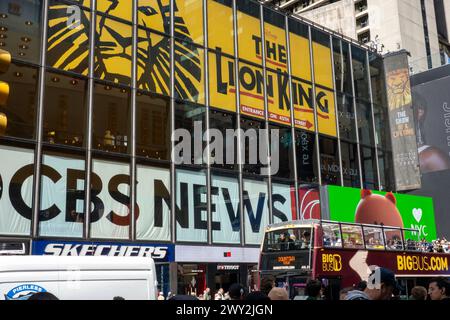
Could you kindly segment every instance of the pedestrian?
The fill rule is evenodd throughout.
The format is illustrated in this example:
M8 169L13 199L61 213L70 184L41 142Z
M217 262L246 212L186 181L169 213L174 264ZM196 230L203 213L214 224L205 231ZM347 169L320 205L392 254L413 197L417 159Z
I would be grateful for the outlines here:
M210 289L208 286L204 291L203 296L205 301L206 300L211 300L211 296Z
M410 297L408 298L411 300L426 300L427 298L427 291L425 287L421 286L416 286L412 288Z
M267 295L260 291L252 291L252 292L247 295L246 295L244 300L251 301L270 302L271 300Z
M431 300L445 300L449 301L450 299L450 282L446 279L443 277L432 278L429 284L428 292Z
M305 292L307 296L307 299L305 300L319 300L321 299L322 283L318 280L309 280L306 285Z
M268 295L271 290L275 285L275 280L274 276L270 275L266 275L261 279L260 290L260 291L266 295Z
M370 280L372 277L376 280L379 280L379 283L368 283L364 291L355 290L348 292L346 300L392 300L393 294L396 290L400 291L400 287L397 282L394 274L391 270L381 267L377 267L372 273L369 278Z
M157 300L165 300L165 298L163 294L163 292L159 292L159 294L157 298Z
M230 298L230 300L243 300L245 296L245 291L244 287L241 284L235 283L229 287L229 291L228 291Z
M339 300L346 300L347 295L349 292L354 290L354 288L352 287L348 287L341 289L339 292Z
M224 289L222 288L221 287L215 295L215 300L224 300Z
M271 300L289 300L287 291L283 288L275 287L271 289L268 296L270 299Z

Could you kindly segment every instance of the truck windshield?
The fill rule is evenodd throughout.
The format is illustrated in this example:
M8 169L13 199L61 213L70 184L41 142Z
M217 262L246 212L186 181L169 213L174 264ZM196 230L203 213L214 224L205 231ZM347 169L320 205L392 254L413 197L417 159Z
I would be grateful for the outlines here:
M293 250L306 250L310 248L311 241L312 229L310 228L293 228L289 229L285 229L268 232L266 233L264 242L263 251L266 252L284 251Z

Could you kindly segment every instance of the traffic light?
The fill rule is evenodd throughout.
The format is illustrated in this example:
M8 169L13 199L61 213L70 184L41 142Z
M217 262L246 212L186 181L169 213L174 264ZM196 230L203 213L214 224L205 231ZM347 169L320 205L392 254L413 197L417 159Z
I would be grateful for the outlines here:
M0 49L0 74L7 72L11 63L11 54L4 50ZM6 105L9 95L10 89L8 83L0 81L0 107ZM7 125L7 115L0 111L0 136L4 135L6 131Z

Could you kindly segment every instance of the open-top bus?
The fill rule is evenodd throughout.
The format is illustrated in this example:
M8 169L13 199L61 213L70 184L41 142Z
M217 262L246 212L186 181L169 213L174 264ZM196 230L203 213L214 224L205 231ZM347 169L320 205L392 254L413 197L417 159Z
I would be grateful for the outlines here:
M450 277L449 262L450 254L446 253L423 252L416 241L411 240L418 230L385 226L336 222L320 220L298 220L269 225L266 229L262 244L259 265L260 280L263 276L272 275L276 278L276 286L283 286L289 289L289 295L291 299L305 296L304 290L308 279L320 279L325 288L325 296L329 299L339 299L339 289L356 285L363 280L367 281L373 267L378 266L388 268L394 272L403 289L400 295L404 298L409 296L411 288L417 285L427 286L429 278L439 276Z

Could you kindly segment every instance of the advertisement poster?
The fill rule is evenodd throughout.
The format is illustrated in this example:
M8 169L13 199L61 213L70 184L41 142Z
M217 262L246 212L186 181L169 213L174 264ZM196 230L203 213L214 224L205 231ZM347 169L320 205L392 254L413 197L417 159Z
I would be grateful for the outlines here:
M266 181L244 180L244 207L245 239L245 244L260 245L264 234L264 229L269 223L268 196L268 189Z
M295 194L295 185L289 185L276 183L272 183L272 201L273 205L272 207L273 217L274 223L289 221L297 219L296 209Z
M412 107L412 99L408 65L406 51L386 56L384 60L387 88L390 130L391 134L392 149L394 156L394 169L396 181L396 191L402 191L416 189L421 187L419 164L415 130L414 125L414 115Z
M397 194L351 188L331 186L327 186L330 216L330 221L351 222L381 225L417 229L419 232L405 232L405 239L420 240L424 238L429 241L433 241L437 238L433 200L432 198L401 194Z

